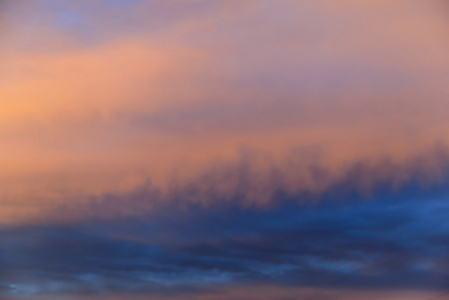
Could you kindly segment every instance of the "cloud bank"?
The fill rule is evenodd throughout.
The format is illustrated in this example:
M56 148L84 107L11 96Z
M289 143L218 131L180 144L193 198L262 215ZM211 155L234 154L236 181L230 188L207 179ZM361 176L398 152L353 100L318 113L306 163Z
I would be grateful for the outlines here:
M375 299L379 297L387 299L420 299L443 293L448 287L448 233L446 188L434 188L419 192L413 185L395 193L379 191L371 201L362 201L359 196L346 197L345 203L331 197L319 204L298 205L295 199L285 200L275 208L262 210L243 209L238 205L216 205L206 208L200 205L178 206L171 205L144 216L74 222L70 224L12 227L2 229L0 282L4 283L0 294L7 299L37 299L41 296L63 299L98 299L94 297L125 297L133 299L142 296L164 299L229 299L234 294L242 299L282 299L278 294L285 294L288 299Z

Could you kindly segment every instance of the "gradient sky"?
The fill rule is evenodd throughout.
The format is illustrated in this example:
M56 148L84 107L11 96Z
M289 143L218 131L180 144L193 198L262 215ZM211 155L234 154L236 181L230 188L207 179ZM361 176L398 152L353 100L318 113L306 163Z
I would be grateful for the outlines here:
M257 300L410 300L449 299L449 2L441 0L0 0L0 299L11 300L144 300Z

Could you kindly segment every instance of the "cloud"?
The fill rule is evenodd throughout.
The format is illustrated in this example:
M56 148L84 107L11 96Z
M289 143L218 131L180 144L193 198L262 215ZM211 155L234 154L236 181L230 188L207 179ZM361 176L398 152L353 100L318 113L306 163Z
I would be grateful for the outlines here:
M358 197L347 198L347 203L338 203L338 197L316 204L299 204L293 199L271 209L243 208L233 204L216 204L208 208L198 205L181 206L169 205L145 216L76 222L70 224L11 227L2 227L0 282L4 288L0 295L14 299L23 297L36 298L54 295L92 297L127 295L132 298L141 295L179 299L202 298L219 299L225 295L242 293L239 288L248 287L247 297L258 297L257 286L289 294L294 291L312 295L319 291L331 299L353 295L354 299L361 299L361 294L409 295L438 294L447 288L448 234L446 189L433 188L419 195L411 186L397 193L379 192L371 201L363 201ZM267 293L265 299L277 299L275 294Z
M438 182L442 172L433 150L438 143L445 145L447 141L447 46L444 42L448 19L440 12L437 2L406 1L357 3L341 1L318 1L311 4L305 1L218 1L214 4L198 1L181 5L149 1L124 3L72 1L61 4L51 0L32 4L20 3L8 14L15 22L13 33L1 54L1 83L2 103L0 130L2 145L0 180L2 217L4 223L31 218L64 205L80 205L108 194L125 194L149 184L169 199L178 190L194 189L207 190L211 187L229 199L239 189L237 179L245 181L252 202L267 203L270 199L259 195L280 188L292 194L300 192L321 193L346 178L348 172L361 164L374 173L357 180L366 191L378 178L393 177L396 184L405 183L414 173L423 171L418 160L427 161L424 173ZM199 196L201 202L217 201ZM245 178L236 170L246 170Z
M157 1L38 1L0 2L0 28L7 31L0 52L0 299L27 299L198 299L207 300L236 299L286 300L299 299L418 299L434 297L447 290L449 279L447 192L449 174L447 85L448 73L447 16L440 1L397 0L357 1L323 0L312 1Z
M236 205L245 208L272 209L292 199L299 204L317 203L331 199L342 204L356 195L360 201L370 200L380 193L399 193L404 189L412 189L414 193L425 195L431 189L443 189L447 185L449 172L448 153L446 147L438 146L431 151L399 163L388 157L377 160L362 160L346 166L343 170L336 170L328 167L319 152L319 148L304 149L292 152L281 160L275 163L273 157L260 155L258 152L244 151L238 160L232 164L222 164L188 181L175 178L165 190L152 182L147 182L130 191L93 195L89 197L75 196L57 204L53 202L46 206L41 205L37 207L37 212L21 211L27 214L25 219L17 215L14 223L39 224L64 223L92 219L113 219L119 217L137 217L142 214L157 213L162 209L177 207L187 208L190 204L202 206L206 209L217 205Z

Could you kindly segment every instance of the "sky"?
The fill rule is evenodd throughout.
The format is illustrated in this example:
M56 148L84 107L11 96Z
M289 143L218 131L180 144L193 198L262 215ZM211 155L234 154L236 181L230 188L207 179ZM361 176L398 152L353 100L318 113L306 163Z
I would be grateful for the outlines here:
M449 299L449 4L442 0L231 0L0 0L0 300L150 300L356 300L361 299L412 300Z

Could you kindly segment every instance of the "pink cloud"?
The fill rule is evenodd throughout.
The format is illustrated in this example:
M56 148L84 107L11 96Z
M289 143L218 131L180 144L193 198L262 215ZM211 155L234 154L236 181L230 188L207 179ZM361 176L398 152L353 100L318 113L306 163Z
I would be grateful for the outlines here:
M39 26L31 28L29 22L16 22L13 35L2 54L0 133L2 144L0 179L2 219L9 220L59 206L69 198L85 199L93 195L128 192L148 182L169 194L174 177L184 187L223 165L235 166L242 162L242 148L257 154L252 159L254 199L266 191L269 170L276 168L282 175L281 185L292 191L303 189L320 192L344 177L349 167L361 161L376 165L387 156L395 167L385 170L402 182L411 176L408 168L416 158L431 152L437 143L446 144L448 120L447 90L448 48L445 40L448 23L436 1L370 1L362 3L354 1L266 1L222 2L203 10L204 1L195 1L195 8L186 8L186 13L155 31L145 21L155 7L148 4L123 10L124 19L135 16L137 24L149 29L125 32L111 38L110 15L113 9L97 16L87 15L87 25L99 32L104 32L104 39L92 46L81 36L53 25L51 12L43 12L33 17L24 5L14 17L27 16L38 22ZM290 165L292 153L319 149L318 163L330 173L318 182L308 178L309 159ZM230 180L219 187L226 195L237 185ZM441 170L430 164L436 179ZM168 14L175 7L157 7Z

